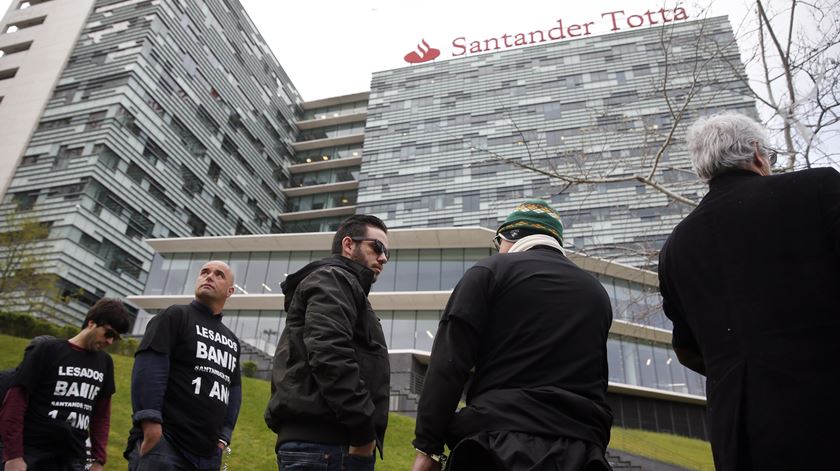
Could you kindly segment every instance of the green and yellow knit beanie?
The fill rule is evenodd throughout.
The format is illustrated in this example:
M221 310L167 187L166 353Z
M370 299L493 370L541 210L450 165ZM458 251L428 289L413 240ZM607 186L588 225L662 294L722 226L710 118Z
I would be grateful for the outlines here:
M553 237L563 244L563 225L561 221L559 213L549 205L546 201L540 200L528 200L518 206L514 210L499 227L496 232L497 235L502 232L509 231L516 229L525 229L529 231L545 234Z

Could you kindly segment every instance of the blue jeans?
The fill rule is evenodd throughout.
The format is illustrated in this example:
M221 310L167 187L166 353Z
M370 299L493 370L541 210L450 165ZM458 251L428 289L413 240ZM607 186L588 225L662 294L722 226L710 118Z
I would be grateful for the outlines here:
M199 469L192 463L174 446L167 440L165 436L162 436L159 442L154 447L141 457L139 451L142 440L137 441L134 449L129 456L128 471L196 471ZM219 454L218 461L214 458L208 460L207 466L200 469L211 470L219 470L221 465L221 454Z
M277 454L278 467L279 471L374 471L375 454L368 457L349 456L346 446L301 442L286 442L279 446Z

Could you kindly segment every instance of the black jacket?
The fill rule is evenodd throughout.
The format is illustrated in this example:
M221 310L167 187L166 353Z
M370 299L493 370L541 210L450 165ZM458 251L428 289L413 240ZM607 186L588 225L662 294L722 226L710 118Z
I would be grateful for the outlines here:
M603 463L603 452L607 445L612 416L605 399L608 377L606 344L612 316L609 298L600 283L553 248L539 246L523 252L494 255L479 262L467 271L450 298L435 338L428 372L419 403L414 446L428 453L441 453L445 441L451 449L467 440L487 451L506 469L542 468L534 463L556 461L550 455L564 451L569 441L583 442L576 448L583 463L593 459ZM467 390L466 407L454 413L472 367L474 371ZM535 439L546 440L549 446L535 450L531 445ZM532 463L523 468L518 459Z
M840 327L840 174L832 169L817 169L764 177L745 171L732 171L710 181L710 189L697 208L676 227L660 253L659 274L665 314L674 322L673 343L682 360L693 354L702 355L701 370L705 367L712 448L717 470L837 469L836 459L830 451L840 438L840 402L836 399L840 384L840 341L836 340Z
M371 270L349 259L339 256L333 256L310 264L288 277L282 286L285 296L286 323L273 362L271 396L265 415L266 424L278 435L278 444L288 441L299 441L358 446L366 444L376 439L381 453L388 416L390 367L383 330L367 298L373 278Z

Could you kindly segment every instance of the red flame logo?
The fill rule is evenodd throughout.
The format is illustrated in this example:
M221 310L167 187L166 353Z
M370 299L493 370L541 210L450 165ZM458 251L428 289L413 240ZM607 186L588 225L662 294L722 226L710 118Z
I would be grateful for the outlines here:
M411 64L418 64L433 60L440 55L440 50L432 47L423 39L417 47L417 51L413 51L405 55L404 60Z

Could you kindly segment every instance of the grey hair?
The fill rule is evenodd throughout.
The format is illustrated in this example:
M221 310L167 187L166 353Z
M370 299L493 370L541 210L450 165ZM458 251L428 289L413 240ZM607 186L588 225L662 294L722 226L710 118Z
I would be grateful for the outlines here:
M733 169L745 169L750 167L755 154L755 143L760 148L767 148L767 137L763 126L748 116L734 112L726 112L701 118L691 125L686 132L686 139L691 160L696 172L701 179L708 181L720 174Z

